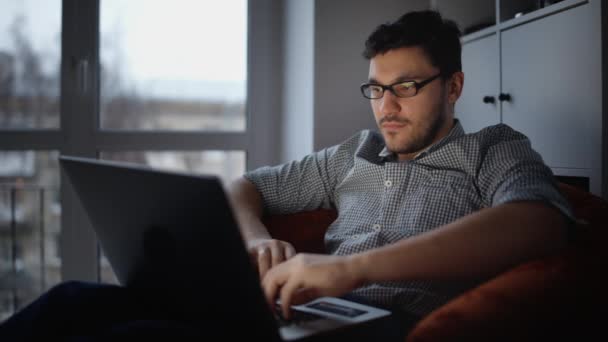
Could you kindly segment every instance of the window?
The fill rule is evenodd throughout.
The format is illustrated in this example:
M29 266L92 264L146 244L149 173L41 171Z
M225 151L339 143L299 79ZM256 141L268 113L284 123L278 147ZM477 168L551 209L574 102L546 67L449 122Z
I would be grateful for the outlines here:
M120 152L102 152L100 157L107 160L127 162L143 164L157 169L190 173L195 174L211 174L217 176L226 184L243 174L245 170L245 153L242 151L194 151L187 152L179 151L122 151Z
M168 131L179 137L179 131L242 132L246 130L245 110L246 96L245 92L246 80L247 0L218 1L182 0L169 2L140 0L126 2L119 0L101 0L100 7L100 130L141 132ZM140 163L156 168L195 173L208 173L218 175L225 183L245 172L245 151L149 151L151 144L139 142L135 145L123 144L120 151L102 151L101 159ZM101 252L100 279L105 282L116 282L115 278L105 258ZM144 139L158 146L156 139L147 135Z
M58 168L57 157L63 155L121 160L188 172L217 174L226 182L241 174L246 169L273 162L275 154L271 133L279 104L277 94L269 91L279 78L274 73L278 49L272 41L281 21L276 19L281 7L266 0L189 1L45 0L0 0L0 165L0 321L60 280L76 279L94 281L108 269L100 269L100 252L89 222L72 189Z
M15 310L29 303L50 285L57 283L60 279L60 257L58 252L60 227L59 181L57 159L58 153L54 151L0 151L0 320L7 317Z
M62 5L60 0L38 1L27 0L21 1L0 0L0 93L0 320L6 318L14 311L28 304L43 291L60 280L61 257L59 250L61 211L59 185L60 178L57 161L59 147L56 130L60 127L59 103L61 40L61 19Z
M201 0L152 1L146 0L101 0L101 33L100 41L101 73L101 128L106 129L133 130L194 130L217 131L245 131L247 5L246 0L217 1Z

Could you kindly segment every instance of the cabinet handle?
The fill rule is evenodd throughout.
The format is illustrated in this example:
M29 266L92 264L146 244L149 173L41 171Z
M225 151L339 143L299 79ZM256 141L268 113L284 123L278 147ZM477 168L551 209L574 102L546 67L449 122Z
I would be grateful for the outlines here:
M483 99L483 103L490 103L494 104L495 102L495 97L493 96L484 96Z
M510 94L501 93L500 95L499 93L499 97L498 97L501 102L505 102L503 101L509 102L513 99L512 98Z

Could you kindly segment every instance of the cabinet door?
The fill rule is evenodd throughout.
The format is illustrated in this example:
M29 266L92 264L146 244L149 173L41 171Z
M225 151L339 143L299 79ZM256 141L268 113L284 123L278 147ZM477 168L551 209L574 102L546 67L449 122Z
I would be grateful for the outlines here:
M463 44L462 51L462 60L464 76L464 87L460 98L457 102L455 108L455 115L461 122L466 132L475 132L486 126L498 124L500 119L497 103L497 99L499 83L498 45L496 35L493 35ZM483 100L486 96L494 97L495 103L484 103Z
M589 5L582 5L502 32L502 92L513 96L510 102L502 102L502 114L503 122L527 135L531 140L533 148L541 154L545 162L551 167L578 168L597 168L597 159L600 155L601 141L601 90L599 40L599 35L593 31L589 22L592 17Z

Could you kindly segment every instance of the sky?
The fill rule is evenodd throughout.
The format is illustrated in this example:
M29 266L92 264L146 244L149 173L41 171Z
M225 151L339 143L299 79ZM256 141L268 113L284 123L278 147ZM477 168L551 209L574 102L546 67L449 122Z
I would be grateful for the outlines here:
M101 19L102 59L106 48L109 55L113 44L122 45L127 57L128 71L137 79L162 79L232 81L244 81L246 73L246 37L247 13L246 0L170 0L101 0Z
M118 67L123 77L139 85L152 84L161 92L165 81L174 85L178 82L191 85L199 83L219 82L225 85L238 84L243 87L238 92L243 93L246 71L247 0L101 0L100 37L100 51L102 63ZM21 13L26 14L26 32L31 38L35 51L58 57L53 61L49 61L49 68L57 67L60 48L61 0L0 0L0 50L13 50L8 30L15 17ZM176 92L174 86L169 92Z

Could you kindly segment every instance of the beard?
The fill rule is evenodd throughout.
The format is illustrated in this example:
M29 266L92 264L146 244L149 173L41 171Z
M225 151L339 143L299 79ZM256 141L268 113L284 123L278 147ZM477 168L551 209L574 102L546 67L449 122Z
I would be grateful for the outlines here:
M413 131L406 136L399 138L400 133L384 132L383 134L386 145L391 152L399 154L411 154L422 150L431 145L446 122L448 115L441 105L433 111L434 115L430 119L422 122L415 127L410 119L396 117L389 115L381 119L378 123L380 127L385 122L395 122L403 124L410 128Z

